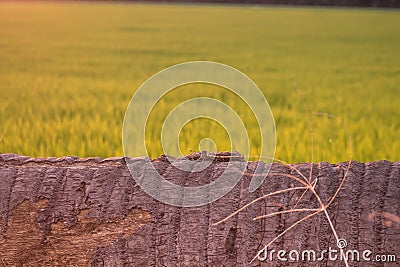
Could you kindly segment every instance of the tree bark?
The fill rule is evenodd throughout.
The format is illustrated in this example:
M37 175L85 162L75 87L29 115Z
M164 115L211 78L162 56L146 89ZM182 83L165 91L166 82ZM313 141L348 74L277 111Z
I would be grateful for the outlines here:
M335 164L324 162L313 164L306 163L287 166L273 163L271 172L260 188L250 194L248 187L257 162L248 162L247 171L233 190L220 199L210 204L193 208L183 208L166 205L148 195L138 186L128 170L124 158L33 158L3 153L0 157L0 245L0 266L284 266L344 266L344 261L278 261L276 252L280 250L295 251L314 250L318 253L329 248L338 249L334 234L323 211L311 217L294 227L271 245L268 250L275 250L272 261L251 260L270 241L294 223L312 212L286 213L258 220L252 218L265 214L289 209L295 206L303 191L291 191L256 202L235 216L216 226L212 225L256 198L274 191L302 185L285 174L300 177L295 168L308 177L312 166L312 179L318 178L315 188L323 203L327 203L334 194L346 172L346 168L350 164L349 172L341 190L327 210L339 238L347 240L347 249L360 251L371 250L370 259L379 254L397 256L397 263L369 262L349 262L349 266L398 266L400 259L400 162L377 161L368 163L350 162ZM164 156L152 162L161 175L176 184L188 186L207 184L217 177L227 164L226 160L216 160L204 171L188 174L173 167ZM296 208L318 208L318 201L308 191L301 199Z

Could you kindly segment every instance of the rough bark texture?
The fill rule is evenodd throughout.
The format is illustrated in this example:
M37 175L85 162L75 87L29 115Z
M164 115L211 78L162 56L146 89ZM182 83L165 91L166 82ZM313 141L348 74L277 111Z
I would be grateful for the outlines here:
M293 191L258 202L218 226L211 226L242 206L260 196L277 190L298 186L296 182L284 176L268 176L262 186L253 193L247 191L256 162L249 162L246 173L232 191L214 203L196 208L178 208L158 202L141 190L129 173L124 158L32 158L3 153L0 157L0 266L256 266L344 266L343 262L323 261L280 262L276 260L261 262L257 260L250 264L251 259L272 239L287 228L294 222L310 212L283 214L260 220L252 221L256 216L293 207L303 191ZM342 189L328 211L340 238L346 239L348 249L371 250L373 254L384 254L397 255L397 263L362 262L350 262L350 266L398 266L400 259L400 162L379 161L368 163L353 162ZM311 249L321 251L330 247L337 249L334 235L324 214L320 213L299 224L271 245L271 249L299 250ZM159 173L176 184L191 186L208 183L217 177L227 164L226 160L215 160L210 167L201 172L189 175L173 167L165 157L152 161ZM313 176L318 178L316 190L324 203L335 193L349 163L333 164L323 162L313 165ZM317 208L318 204L313 196L307 192L298 207ZM298 175L292 168L274 163L271 172ZM310 163L292 165L308 177L310 170Z

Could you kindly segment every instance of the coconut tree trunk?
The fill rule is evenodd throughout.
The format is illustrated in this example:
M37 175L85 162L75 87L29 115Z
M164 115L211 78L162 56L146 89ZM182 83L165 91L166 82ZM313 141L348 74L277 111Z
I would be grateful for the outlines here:
M345 266L344 261L327 260L327 254L322 261L294 260L289 259L289 252L295 249L300 255L304 251L315 250L317 259L323 250L338 249L337 240L325 213L321 212L303 221L274 242L266 251L275 250L275 254L259 254L268 257L264 262L259 259L250 262L265 245L298 220L313 212L308 211L284 213L257 220L252 218L265 214L282 211L292 208L319 208L319 201L308 191L301 197L304 190L290 191L258 201L223 223L212 225L251 201L268 193L301 185L287 174L300 177L298 170L308 178L312 167L312 181L316 181L315 190L325 205L335 193L345 174L349 163L350 168L342 188L326 211L339 238L347 243L344 250L357 250L361 253L371 251L367 258L374 259L375 255L397 255L396 263L349 261L349 266L398 266L400 257L400 162L379 161L367 163L349 162L334 164L323 162L311 165L306 163L287 166L273 164L271 172L260 188L250 194L248 187L257 162L249 162L245 173L234 189L220 199L210 204L192 208L175 207L164 204L147 195L136 183L126 166L124 158L33 158L4 153L0 158L0 266L262 266ZM189 186L207 184L217 177L226 164L226 160L215 160L210 167L200 172L188 175L172 166L164 156L152 162L161 175L175 184ZM277 259L278 250L286 250L286 262Z

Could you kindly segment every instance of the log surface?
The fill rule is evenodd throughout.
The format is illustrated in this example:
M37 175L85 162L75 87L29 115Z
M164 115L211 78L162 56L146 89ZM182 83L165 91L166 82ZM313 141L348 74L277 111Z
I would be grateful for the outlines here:
M33 158L10 154L0 154L0 266L284 266L344 266L343 262L321 261L313 262L301 261L297 262L259 261L249 262L267 243L297 220L310 213L287 213L260 220L251 220L257 216L293 207L303 191L293 191L257 202L225 222L216 226L212 225L249 202L267 193L300 185L286 176L268 176L260 188L249 194L248 187L257 162L247 163L247 171L233 190L217 201L200 207L184 208L170 206L153 199L140 188L130 174L123 158ZM351 262L349 266L398 266L400 259L400 162L382 161L363 163L353 161L343 187L328 210L339 237L347 240L347 249L370 250L373 254L397 255L397 263L368 262ZM320 213L299 224L270 246L275 250L310 250L321 251L330 247L337 249L334 235L324 214ZM188 174L173 167L164 156L152 162L159 174L177 185L194 186L208 183L217 177L226 166L227 161L215 161L204 171ZM325 204L335 192L349 163L333 164L322 162L313 165L313 178L319 178L315 188ZM313 195L306 193L297 207L318 208L318 203ZM292 168L274 163L271 172L299 176ZM291 165L308 176L310 172L311 163Z

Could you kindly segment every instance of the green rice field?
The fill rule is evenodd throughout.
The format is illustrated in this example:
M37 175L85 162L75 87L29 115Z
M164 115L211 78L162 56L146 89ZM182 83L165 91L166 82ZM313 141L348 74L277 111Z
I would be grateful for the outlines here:
M393 161L400 161L400 10L336 8L309 8L254 6L101 3L0 2L0 153L14 153L32 156L57 156L74 155L82 157L97 156L106 157L123 155L121 136L124 113L135 90L148 78L166 67L188 61L203 60L220 62L236 68L249 76L260 88L269 102L276 124L276 157L288 162L302 162L311 160L310 120L306 113L317 111L334 115L338 120L312 115L314 142L314 160L336 162L349 160L370 161L385 159ZM247 123L248 131L256 136L258 132L248 107L229 91L211 86L193 85L176 89L158 103L147 126L149 134L146 139L151 158L163 154L159 136L163 118L181 101L196 96L211 96L229 104ZM212 137L220 151L229 149L225 131L220 125L203 119L191 122L185 126L179 136L182 153L199 150L198 144L203 138ZM251 153L256 155L260 145L259 140L254 136L251 140ZM353 141L352 154L350 150L349 134Z

